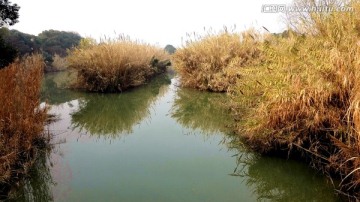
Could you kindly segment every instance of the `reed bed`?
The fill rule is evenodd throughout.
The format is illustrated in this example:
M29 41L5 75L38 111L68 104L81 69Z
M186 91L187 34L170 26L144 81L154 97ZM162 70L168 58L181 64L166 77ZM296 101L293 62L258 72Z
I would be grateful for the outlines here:
M169 57L164 50L158 47L147 44L137 41L132 41L127 37L121 36L116 39L110 39L97 43L93 40L89 39L85 39L81 42L79 47L71 50L67 59L69 67L77 71L77 79L75 87L84 89L88 91L99 92L121 92L129 88L135 87L143 84L156 75L165 72L166 67L170 65Z
M360 3L356 1L325 1L295 0L294 5L311 6L342 6L352 8L353 12L322 12L296 13L289 16L289 30L281 35L268 33L260 35L251 30L240 34L235 34L224 31L214 35L210 34L187 41L185 45L174 54L173 63L178 73L183 86L204 90L229 93L231 97L230 105L236 123L235 130L248 145L252 149L262 154L273 154L301 158L317 169L322 171L330 176L340 177L339 193L346 195L352 200L360 200L360 14Z
M300 156L307 161L315 168L321 170L331 176L340 177L339 192L347 196L352 200L360 199L360 113L359 109L360 103L360 12L335 12L324 15L314 13L306 17L307 25L312 29L302 33L290 31L287 37L280 37L272 36L265 39L263 47L265 62L255 68L249 66L242 69L241 73L242 77L231 90L232 98L232 107L237 124L236 130L250 146L254 150L264 154L279 154ZM360 8L360 3L353 1L348 5L358 11Z
M0 148L0 195L6 194L9 190L10 185L19 180L28 170L36 158L39 147L46 146L48 139L47 135L43 132L44 124L46 117L46 108L40 108L40 89L44 66L42 57L38 55L34 55L21 60L19 59L5 68L0 70Z
M189 36L189 38L183 46L183 47L177 50L172 59L173 65L177 72L182 86L202 90L218 92L226 92L230 86L235 84L237 79L241 76L239 73L239 68L246 66L251 66L261 62L261 52L259 48L260 35L253 31L249 31L238 34L230 32L226 29L218 33L213 33L209 32L204 36Z
M65 71L68 67L67 59L64 57L59 56L61 55L55 54L52 59L53 59L53 61L51 65L52 66L54 71Z

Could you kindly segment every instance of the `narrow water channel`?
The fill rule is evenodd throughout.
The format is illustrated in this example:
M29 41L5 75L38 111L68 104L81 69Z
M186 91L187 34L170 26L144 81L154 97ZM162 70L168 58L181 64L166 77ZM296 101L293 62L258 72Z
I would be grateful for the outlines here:
M77 92L61 88L69 75L65 72L46 75L43 87L42 98L52 106L50 112L57 115L59 120L46 127L54 136L54 148L40 159L28 180L15 196L17 201L125 201L148 202L155 201L184 201L188 202L195 201L298 201L338 201L333 188L326 179L301 163L281 159L260 157L246 152L239 146L235 147L232 141L231 131L226 126L232 122L229 113L223 105L226 95L202 92L177 87L176 80L168 76L156 79L147 85L121 94L98 94Z

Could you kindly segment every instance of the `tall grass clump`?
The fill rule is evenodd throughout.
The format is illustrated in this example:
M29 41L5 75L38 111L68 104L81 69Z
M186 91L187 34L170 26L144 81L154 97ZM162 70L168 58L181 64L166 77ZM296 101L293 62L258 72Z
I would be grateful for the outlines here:
M189 39L183 46L183 47L177 50L172 59L174 68L175 68L179 76L182 86L204 90L218 92L226 92L230 86L235 84L238 77L240 77L239 68L253 65L261 61L261 52L258 46L260 42L260 35L253 31L248 31L240 34L228 32L226 29L224 31L216 34L209 33L202 37L195 36Z
M40 108L40 89L44 66L43 60L40 55L34 55L21 60L19 59L5 68L0 70L0 160L0 195L5 195L9 190L10 185L19 180L20 177L27 173L28 170L36 158L39 147L46 146L47 138L43 132L44 124L46 117L46 108Z
M54 71L64 71L68 68L68 64L66 58L64 57L59 56L61 55L55 54L52 59L53 59L53 61L51 65L52 66Z
M170 64L168 56L163 49L158 47L136 41L133 41L126 37L121 36L119 38L112 40L111 39L98 43L90 39L85 39L81 42L79 47L72 50L68 57L68 61L69 67L75 69L77 72L77 79L75 87L84 89L89 91L100 92L120 92L132 87L135 87L141 85L154 76L158 74L163 73Z
M233 110L238 121L237 130L253 149L265 154L274 153L296 154L301 156L315 167L330 175L340 177L340 192L356 198L360 198L360 81L360 11L360 4L357 0L345 5L354 8L354 12L309 13L308 15L300 15L295 18L299 24L295 25L303 32L295 32L289 31L288 37L269 37L264 40L263 49L266 62L256 68L250 67L243 68L242 77L232 91ZM306 22L306 27L298 27L304 24L300 22ZM321 3L321 1L308 1L313 2Z

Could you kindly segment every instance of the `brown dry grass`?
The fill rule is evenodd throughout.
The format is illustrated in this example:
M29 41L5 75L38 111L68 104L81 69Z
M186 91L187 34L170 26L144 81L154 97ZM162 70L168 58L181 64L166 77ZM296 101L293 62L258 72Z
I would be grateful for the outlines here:
M163 73L168 65L168 62L161 63L169 59L169 57L163 49L147 44L131 40L127 37L122 36L114 40L108 40L98 44L93 40L89 39L85 39L80 43L80 47L76 48L70 52L68 59L69 67L75 69L77 72L77 79L75 87L85 89L89 91L104 92L110 92L123 91L129 88L141 85L156 74Z
M235 84L238 77L240 77L239 68L256 64L261 61L261 52L259 48L260 40L259 35L253 31L249 31L238 34L228 32L226 29L222 32L214 34L210 33L202 37L194 37L189 39L183 47L177 50L172 59L173 65L179 76L182 86L194 88L201 90L205 90L219 92L226 92L230 86Z
M233 108L238 125L237 130L247 141L253 149L262 153L281 152L289 152L300 153L308 159L314 167L332 175L340 176L342 181L340 185L341 191L359 198L360 182L360 87L360 28L360 12L333 12L326 15L313 13L307 18L309 23L306 28L300 30L313 29L303 34L290 33L288 38L269 37L265 40L264 53L267 62L256 67L246 67L242 69L242 77L231 91L233 96ZM360 10L360 4L354 1L350 4L356 11Z
M53 61L51 65L56 71L63 71L67 69L68 67L68 63L66 58L62 57L57 54L56 53L53 57Z
M360 197L360 75L360 1L333 0L329 1L296 0L294 4L298 6L334 6L339 5L351 7L354 12L326 12L294 13L288 16L291 29L283 36L269 34L265 35L257 35L252 31L246 32L241 36L237 34L231 34L225 31L215 35L210 34L187 42L184 47L178 50L174 56L174 65L179 74L183 86L212 91L229 92L232 98L231 105L237 125L235 130L244 138L251 148L264 154L277 153L300 155L310 162L312 166L323 171L331 176L335 175L341 177L341 192L351 194L353 198Z
M41 83L44 65L42 57L38 55L35 55L22 60L17 60L5 68L0 70L0 147L0 192L4 192L3 187L19 179L20 175L26 173L36 155L36 149L44 138L43 128L46 117L46 108L42 109L39 108Z

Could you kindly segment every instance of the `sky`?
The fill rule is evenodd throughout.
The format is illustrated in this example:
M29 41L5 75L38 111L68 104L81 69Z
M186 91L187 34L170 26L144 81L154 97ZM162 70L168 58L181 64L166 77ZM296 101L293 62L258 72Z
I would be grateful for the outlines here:
M200 35L207 32L203 30L221 30L224 26L231 27L236 26L236 31L242 31L250 28L254 28L261 31L262 25L272 32L282 32L286 27L280 13L262 13L262 5L273 4L286 4L291 2L291 0L251 0L247 1L235 0L152 0L103 0L99 1L89 0L17 0L9 0L13 3L16 3L21 7L19 13L19 23L9 28L36 35L45 30L51 29L65 31L73 31L78 33L84 37L92 37L98 39L102 37L114 37L120 34L124 34L129 36L133 39L140 40L151 44L163 46L170 44L178 47L182 45L187 37L187 33L191 33L195 32Z

